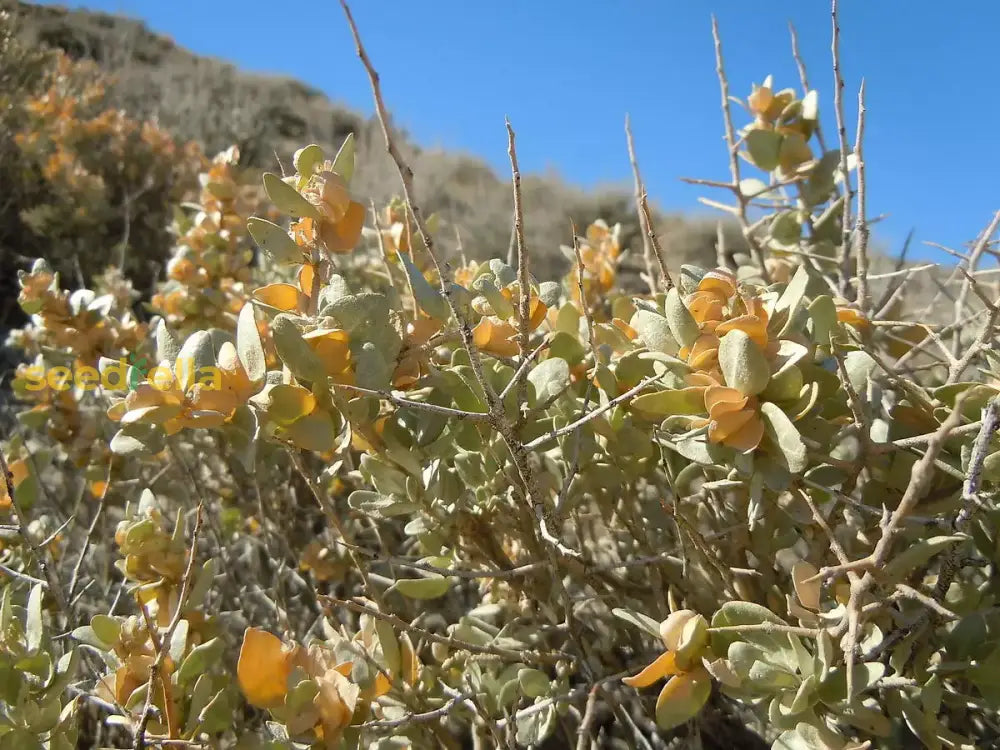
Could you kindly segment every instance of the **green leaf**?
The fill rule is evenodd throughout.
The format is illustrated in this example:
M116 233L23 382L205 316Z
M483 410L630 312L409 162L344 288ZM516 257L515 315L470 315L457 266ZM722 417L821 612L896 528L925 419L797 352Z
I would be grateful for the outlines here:
M44 635L44 626L42 604L44 591L42 584L37 584L31 589L26 606L26 618L25 627L26 643L28 651L34 653L40 649Z
M217 564L217 558L209 558L202 566L200 570L197 574L193 585L188 596L188 606L193 607L197 607L201 606L208 591L214 580Z
M512 303L501 292L494 282L493 278L488 274L477 277L472 285L474 290L480 293L486 300L489 304L492 311L495 316L502 320L507 320L515 314L515 309Z
M157 325L155 333L156 352L157 362L174 362L180 352L181 347L181 343L176 336L168 327L164 319L161 318Z
M399 579L390 588L411 599L426 600L438 598L446 594L450 587L450 580L444 577L426 577L428 578L404 579Z
M71 632L71 637L78 642L86 644L103 651L107 650L109 644L99 637L91 626L87 625L76 628Z
M181 664L177 674L177 680L179 685L183 686L202 674L215 662L222 656L225 646L221 638L213 638L195 647L190 651Z
M165 435L153 425L136 423L126 425L115 434L110 442L109 446L114 454L129 457L157 454L165 448Z
M540 301L550 309L554 308L558 303L561 296L561 288L559 282L545 281L539 284L538 294Z
M50 695L57 695L61 693L74 678L81 659L81 654L80 650L76 648L72 648L60 657L56 665L55 676L53 680L49 685L47 689Z
M300 176L307 178L314 174L325 159L325 154L322 148L316 144L310 144L297 150L293 156L293 165Z
M492 258L488 264L496 279L498 286L505 287L517 281L517 272L509 265L503 261L497 258Z
M532 668L524 668L519 670L517 677L522 693L529 698L536 698L548 694L550 687L550 680L548 675L544 672L540 670Z
M905 580L913 571L929 562L932 557L956 543L968 540L968 535L942 535L914 541L889 561L879 573L879 580L883 585L891 587Z
M837 328L837 316L835 303L829 295L820 295L813 300L808 309L813 326L813 340L817 345L829 347L832 332Z
M552 337L549 349L553 356L563 359L570 365L574 366L580 363L586 355L586 349L579 340L576 335L560 331Z
M366 453L361 456L360 463L362 474L367 477L382 495L393 495L406 496L406 474L376 457Z
M105 644L111 645L117 642L121 632L121 623L117 618L102 614L96 614L91 618L90 625L99 640Z
M948 659L954 661L978 661L986 657L1000 646L1000 608L970 613L961 618L948 635L946 641Z
M253 304L247 303L241 309L237 323L236 342L239 359L251 382L257 384L263 383L266 373L266 358L256 322Z
M789 317L793 317L795 312L799 307L805 295L810 279L807 267L803 264L796 271L775 304L774 311L775 315L783 311L788 311ZM796 227L800 226L796 221Z
M263 173L263 184L268 197L279 211L296 219L306 217L318 220L322 217L316 208L292 186L273 173Z
M544 709L521 716L515 718L517 730L516 737L517 743L523 747L540 745L554 730L557 724L557 714L553 705L549 704Z
M720 365L726 384L746 395L757 395L766 388L770 378L770 367L760 347L743 330L735 329L726 333L721 339L718 352Z
M34 470L30 469L28 474L16 487L14 493L14 499L21 508L27 510L33 507L40 493L40 484L37 476Z
M199 715L210 702L213 696L212 685L212 680L209 675L203 674L197 678L193 688L189 694L190 701L187 713L187 719L184 732L185 736L192 736L201 722Z
M333 449L336 438L336 428L330 415L327 411L318 410L299 419L283 430L283 435L301 449L324 453Z
M417 503L401 500L396 497L383 495L376 492L364 490L356 490L349 496L348 503L352 508L375 518L389 518L394 516L411 514L420 510L422 506Z
M285 229L269 221L256 217L252 217L247 220L247 228L252 238L273 264L288 264L302 262L303 256L303 250L288 233Z
M781 246L795 246L800 240L802 226L800 222L798 212L794 210L785 210L776 214L770 223L770 234L775 243ZM799 270L803 270L805 266L800 266Z
M396 254L403 265L409 279L417 303L422 310L436 320L445 321L450 318L450 307L439 290L432 287L426 278L414 264L408 253L400 252Z
M1000 647L986 658L981 660L973 666L966 670L966 677L972 681L986 700L993 704L1000 700Z
M190 627L189 621L185 619L181 619L177 623L170 640L168 648L169 655L174 664L178 664L182 662L187 646Z
M779 165L779 157L782 141L782 136L774 131L759 129L752 129L746 136L744 141L748 149L750 162L760 169L767 172L773 171Z
M355 168L355 158L356 150L354 133L349 133L343 142L338 152L333 161L333 171L340 175L348 185L352 179Z
M850 704L838 706L838 713L842 720L851 726L855 727L868 734L877 737L889 738L892 734L893 724L880 710L863 705L857 701ZM955 747L960 746L956 743Z
M804 385L804 378L800 369L795 364L784 368L770 379L768 385L762 393L762 397L771 401L778 401L793 402L798 399Z
M558 311L556 323L556 331L567 334L577 340L580 335L580 323L582 316L575 306L571 304L564 304Z
M642 344L652 351L673 355L677 353L679 348L666 317L647 310L640 309L632 317L629 324L637 333Z
M567 362L557 357L552 357L541 362L528 373L527 379L534 387L536 403L546 403L558 397L570 384L570 370Z
M822 702L831 706L847 699L847 681L846 668L838 667L831 670L819 687L817 693ZM853 688L855 697L870 689L885 675L887 665L877 662L858 664L853 665Z
M796 688L800 683L799 678L785 669L776 666L764 661L755 661L748 671L746 679L751 685L760 690L770 692L776 692Z
M690 347L701 334L700 327L681 298L679 290L673 286L668 292L665 301L665 307L666 319L671 332L674 338L681 346Z
M790 472L797 473L804 471L808 465L807 449L800 433L790 419L778 405L770 402L762 402L760 407L766 430L768 435L779 450Z
M801 721L794 729L784 731L773 743L772 750L838 750L844 746L843 742L837 743L831 742L829 737L824 735L818 727Z
M289 315L279 314L273 320L271 324L272 336L278 356L298 379L315 383L326 383L326 373L323 363L317 355L304 340L300 331Z
M196 331L186 339L177 356L174 365L178 388L183 392L187 392L197 381L199 372L203 367L211 367L216 365L216 356L211 334L207 331Z
M863 398L867 390L867 382L872 373L877 367L876 361L867 352L856 350L847 353L844 357L844 367L850 383L856 392Z
M623 608L616 608L611 611L614 616L637 627L658 640L661 638L659 622L644 614L631 610Z
M680 389L659 391L640 395L633 399L629 408L644 418L653 419L661 418L670 415L696 415L705 413L704 388L691 387Z
M777 625L788 625L782 619L763 606L752 602L738 601L731 601L722 605L714 614L711 623L712 628L732 627L743 625L755 626L764 623L771 623ZM713 651L718 654L727 654L730 644L740 641L747 641L759 645L769 652L769 657L782 650L792 650L790 642L784 633L767 633L756 630L749 630L745 632L735 631L711 632L711 640ZM792 659L797 660L792 653Z

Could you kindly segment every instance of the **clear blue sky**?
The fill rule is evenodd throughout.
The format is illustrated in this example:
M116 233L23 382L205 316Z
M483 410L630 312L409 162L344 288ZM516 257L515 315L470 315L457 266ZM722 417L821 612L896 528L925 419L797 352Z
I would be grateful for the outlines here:
M705 213L695 199L706 191L680 183L681 175L723 179L728 175L710 29L710 13L719 16L732 95L745 97L753 83L773 72L777 87L799 86L790 52L787 21L795 23L813 87L821 90L821 113L829 142L835 142L830 55L830 10L825 0L770 0L766 2L639 0L618 3L593 0L437 0L430 2L354 0L353 10L368 51L381 75L386 100L397 121L422 145L457 149L481 156L503 173L508 173L504 116L509 116L517 132L522 171L555 170L570 182L584 186L631 182L623 131L624 114L631 113L639 158L651 196L662 209ZM865 76L867 113L865 151L868 167L869 215L890 214L875 230L876 241L896 253L911 226L917 232L912 256L943 260L948 256L919 244L927 239L955 247L974 238L1000 204L996 126L1000 119L996 30L1000 25L1000 3L915 0L843 0L841 45L849 133L853 141L858 84ZM373 111L368 85L337 0L93 0L76 5L139 17L193 52L226 58L246 69L294 76L367 115Z

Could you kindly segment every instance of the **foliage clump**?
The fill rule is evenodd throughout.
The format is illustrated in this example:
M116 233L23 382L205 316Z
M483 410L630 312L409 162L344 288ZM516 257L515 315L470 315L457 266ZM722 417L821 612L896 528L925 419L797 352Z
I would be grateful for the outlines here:
M556 281L536 278L526 243L514 133L510 133L516 253L480 263L442 255L387 126L384 137L402 178L402 197L372 211L355 189L356 146L349 136L334 155L312 143L294 153L291 174L264 173L261 193L242 181L236 148L203 165L198 201L177 206L173 255L142 316L126 273L108 272L90 289L65 290L63 274L43 259L19 275L19 304L31 322L11 337L27 358L16 373L20 431L2 452L3 592L0 602L0 747L69 747L86 713L106 744L292 748L534 746L549 741L626 747L723 735L744 720L777 748L892 748L915 739L928 748L968 748L997 742L996 496L1000 483L996 341L999 312L977 270L1000 220L996 217L954 275L956 321L946 328L907 318L897 305L911 270L869 275L862 141L827 151L819 137L818 94L756 85L745 102L748 124L737 136L719 50L731 182L715 183L733 202L717 202L743 229L747 252L721 253L717 269L676 264L651 229L642 240L645 291L621 284L622 230L598 217L564 248L572 271ZM359 41L383 124L385 115L377 78ZM645 193L636 171L639 224L649 227Z
M99 75L95 63L74 61L64 53L26 45L16 37L12 16L6 10L0 18L0 61L5 71L0 97L0 133L3 141L0 177L5 187L0 236L3 252L29 258L43 256L65 278L90 280L102 272L112 259L142 290L149 290L169 243L170 206L182 200L193 186L202 158L195 143L180 143L153 121L133 118L112 103L108 79Z

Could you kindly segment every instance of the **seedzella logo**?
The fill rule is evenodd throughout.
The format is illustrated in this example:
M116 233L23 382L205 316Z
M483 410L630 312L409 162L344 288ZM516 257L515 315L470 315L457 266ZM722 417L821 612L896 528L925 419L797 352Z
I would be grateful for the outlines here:
M48 388L58 391L67 391L74 387L85 391L100 388L111 391L133 390L141 383L146 382L160 390L170 390L178 380L192 381L208 389L219 389L222 385L222 374L217 366L197 366L193 360L178 359L172 369L166 365L160 365L150 368L148 359L143 355L130 354L125 358L114 360L102 358L99 368L86 365L74 367L57 366L47 369L40 365L28 367L23 374L26 391L40 391ZM194 377L189 380L188 373L193 373Z
M133 391L137 385L145 379L149 371L149 363L146 357L142 355L137 355L130 353L127 358L129 367L126 375L128 382L128 388Z

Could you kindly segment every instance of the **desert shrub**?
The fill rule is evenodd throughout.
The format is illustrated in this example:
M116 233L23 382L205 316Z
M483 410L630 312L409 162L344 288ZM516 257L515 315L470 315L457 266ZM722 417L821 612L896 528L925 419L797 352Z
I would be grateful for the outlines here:
M26 356L13 381L24 410L2 453L3 589L0 608L0 746L406 747L760 745L762 736L776 748L977 747L998 742L996 563L1000 454L996 341L999 312L978 269L1000 222L999 212L944 287L953 297L954 321L938 326L899 303L913 270L870 273L863 142L821 145L816 91L778 90L769 78L732 105L718 54L731 180L715 184L744 245L718 252L718 268L677 265L653 226L636 171L643 290L625 285L625 228L612 217L595 217L566 236L567 273L538 275L525 239L529 217L510 130L514 243L487 261L441 251L442 218L422 213L419 186L392 139L374 72L358 41L403 194L372 211L359 186L356 140L348 136L335 154L313 143L296 151L287 175L263 174L264 203L245 182L233 148L203 166L198 201L178 206L169 271L150 299L151 321L137 316L133 286L116 270L73 292L44 258L19 275L18 303L32 321L11 338Z
M125 271L141 289L148 290L166 256L171 241L167 230L172 208L194 187L193 178L202 164L196 146L178 144L167 132L148 121L135 120L110 104L107 81L93 63L75 62L64 54L28 46L15 37L12 17L6 12L0 24L2 43L0 66L5 72L0 139L3 143L2 178L5 189L0 232L5 284L12 285L17 259L45 256L57 272L85 283L114 263ZM11 300L16 294L16 286L7 286Z

